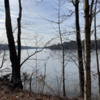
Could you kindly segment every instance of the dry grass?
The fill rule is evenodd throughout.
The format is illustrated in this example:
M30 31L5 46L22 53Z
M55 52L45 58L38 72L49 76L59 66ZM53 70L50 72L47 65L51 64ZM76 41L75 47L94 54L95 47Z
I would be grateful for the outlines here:
M76 98L71 99L66 97L67 98L61 97L54 97L46 95L42 95L33 93L28 92L30 91L21 90L15 89L17 90L12 90L7 87L8 86L2 85L1 81L0 83L0 100L84 100L82 99L78 98L80 99L74 99Z

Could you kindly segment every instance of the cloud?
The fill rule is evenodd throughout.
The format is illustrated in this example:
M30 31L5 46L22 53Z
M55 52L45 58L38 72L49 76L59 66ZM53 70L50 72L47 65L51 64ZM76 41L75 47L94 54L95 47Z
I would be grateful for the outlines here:
M51 23L41 18L42 17L46 19L52 20L54 21L58 21L57 17L58 17L57 13L59 12L55 9L58 9L58 7L53 0L46 0L42 3L38 3L38 4L33 0L26 0L28 1L22 0L22 22L21 20L22 24L22 33L26 35L27 37L26 33L31 36L33 34L37 32L42 36L42 34L45 38L44 41L47 41L51 36L52 34L52 37L55 32L55 31L56 30L52 29L52 26L56 27L59 25ZM10 0L10 7L11 15L13 30L17 25L17 20L19 11L18 4L18 0ZM5 32L5 17L4 2L1 2L0 7L0 12L1 16L0 17L0 22L3 24L0 24L0 30L2 31L1 33L2 35L2 32ZM62 10L62 14L67 13L67 9L70 9L70 7L68 4L67 6L63 5L61 9ZM65 22L68 23L68 21ZM72 23L71 21L70 25ZM64 26L64 25L65 24L61 25ZM16 32L17 34L17 29ZM15 34L14 36L16 37Z
M45 37L44 41L47 41L48 39L56 34L58 34L53 28L57 29L59 25L51 23L43 19L47 19L58 22L58 11L57 11L59 7L57 4L58 2L58 0L42 0L44 1L40 3L36 3L42 1L40 0L21 0L22 2L22 18L21 22L22 26L22 34L25 34L21 36L23 37L24 36L30 37L35 34L33 33L37 33L41 36L43 35ZM16 26L17 28L17 20L19 12L19 9L18 0L9 0L10 2L10 7L12 23L13 30ZM0 0L0 36L2 36L2 34L6 34L5 27L5 15L4 2L1 1L3 0ZM66 29L68 31L73 31L73 27L75 27L75 14L74 14L69 18L62 24L61 25L61 29L62 31ZM69 15L72 11L75 11L75 9L72 3L67 2L61 5L61 14ZM82 30L84 30L84 15L82 14L81 13L83 13L83 3L80 3L80 6L79 6L81 10L80 9L80 25ZM17 37L17 31L16 29L14 36ZM99 24L99 21L97 21L97 24ZM99 18L99 15L98 16ZM42 17L44 18L41 18ZM5 36L6 38L6 35Z

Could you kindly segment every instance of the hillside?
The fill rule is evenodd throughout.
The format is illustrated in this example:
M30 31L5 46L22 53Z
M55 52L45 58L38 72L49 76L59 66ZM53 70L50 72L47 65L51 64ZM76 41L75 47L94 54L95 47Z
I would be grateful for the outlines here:
M77 42L75 41L71 41L69 42L65 42L63 43L64 49L69 50L76 50L77 48ZM61 50L62 48L61 49L61 44L59 43L60 44L55 44L47 47L50 49L53 50ZM95 49L95 41L93 39L91 42L91 49ZM97 43L97 49L100 49L100 40L98 40ZM84 39L82 42L82 49L84 49Z
M0 44L0 50L9 50L9 48L7 44ZM36 49L36 47L26 46L21 46L21 49ZM15 45L16 49L18 49L17 45L16 47Z

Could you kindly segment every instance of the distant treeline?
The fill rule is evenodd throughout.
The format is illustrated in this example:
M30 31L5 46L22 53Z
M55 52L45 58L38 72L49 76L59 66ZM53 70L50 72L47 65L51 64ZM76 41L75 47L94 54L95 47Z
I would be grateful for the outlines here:
M8 44L0 44L0 50L9 50ZM21 49L36 49L36 47L26 46L21 46ZM18 46L15 46L16 49L18 49Z
M71 41L69 42L65 42L63 43L64 49L70 50L75 49L73 50L77 49L77 42L75 41ZM52 49L57 50L55 49L60 50L62 49L61 44L53 44L55 45L48 46L48 48L54 50ZM95 41L93 39L91 42L91 49L95 49ZM100 49L100 40L98 40L97 43L97 49ZM82 49L84 49L84 39L82 42Z

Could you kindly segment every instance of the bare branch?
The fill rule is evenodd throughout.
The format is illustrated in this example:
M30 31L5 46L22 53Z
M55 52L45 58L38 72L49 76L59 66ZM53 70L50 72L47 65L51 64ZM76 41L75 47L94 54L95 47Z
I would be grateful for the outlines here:
M55 38L52 39L46 43L44 47L40 50L37 51L37 48L36 51L25 59L20 65L20 67L30 58L37 53L41 52L51 41L55 39Z

